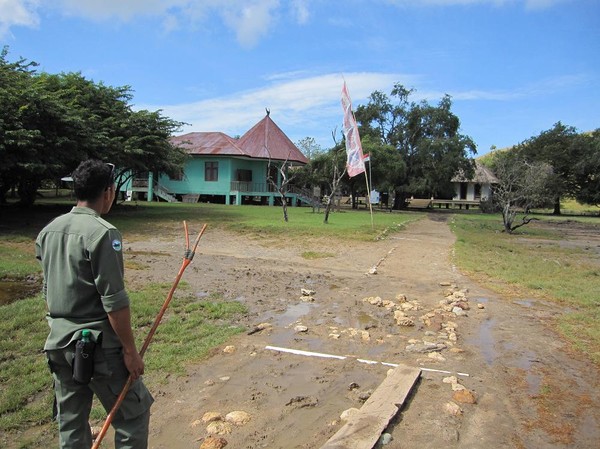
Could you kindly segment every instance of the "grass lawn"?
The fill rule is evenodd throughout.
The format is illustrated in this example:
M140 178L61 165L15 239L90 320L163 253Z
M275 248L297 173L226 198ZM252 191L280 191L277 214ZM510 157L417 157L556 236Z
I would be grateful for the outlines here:
M597 255L583 249L547 243L553 240L560 241L559 233L538 226L534 224L520 228L517 233L510 235L498 231L502 229L502 222L499 215L455 215L451 226L458 239L455 246L456 263L473 278L508 297L537 298L553 301L570 311L559 316L555 324L560 333L577 348L588 355L595 363L600 364L600 298L597 293L600 282L600 269ZM541 220L556 221L577 220L600 231L600 219L591 217L573 218L545 217L539 216Z
M188 221L192 239L200 229L201 224L206 223L212 228L223 228L253 236L275 236L284 234L289 239L323 238L373 240L401 229L407 222L421 219L420 214L376 212L372 226L369 211L343 211L331 213L328 224L323 223L324 213L313 213L311 208L288 208L289 222L284 222L281 207L234 206L197 204L140 203L116 206L105 218L117 226L128 239L159 235L164 229L182 228L182 220ZM2 317L0 321L0 433L24 430L36 425L53 426L50 420L52 406L51 379L42 350L47 333L44 300L38 295L0 306ZM214 294L200 300L187 289L184 277L176 293L178 300L172 302L146 356L146 382L151 387L164 381L168 375L184 374L187 363L199 361L214 348L242 329L232 325L237 315L246 313L245 306L235 301L226 301ZM41 200L32 208L22 209L7 207L0 211L3 217L0 229L0 280L21 280L40 276L40 268L34 257L34 240L41 228L54 217L71 209L73 201L68 198ZM135 307L131 314L138 347L143 341L171 286L157 283L148 285L141 290L129 292ZM21 447L40 447L39 436L26 437L20 436ZM101 419L105 411L95 405L91 418ZM305 253L306 258L331 257L326 253ZM191 347L186 344L191 338L196 343Z
M546 241L560 238L551 230L534 226L521 227L516 235L502 234L501 216L476 213L452 215L451 227L457 238L455 249L456 264L479 281L509 297L538 298L554 301L570 310L556 320L557 329L577 348L600 365L600 302L597 293L600 276L597 262L591 261L588 254L556 245L536 245L536 239ZM395 213L375 212L372 225L369 211L344 210L330 214L328 225L323 223L323 213L313 213L311 208L289 208L289 222L284 222L281 207L235 206L195 204L137 203L117 206L105 217L117 226L128 239L159 235L166 229L182 228L182 220L187 220L193 237L202 223L255 237L285 235L287 239L331 238L370 241L400 230L409 222L421 219L425 215L411 212ZM51 381L41 349L47 332L43 299L39 295L0 306L3 318L0 322L0 432L23 430L39 423L50 427ZM214 347L221 344L241 329L229 324L246 311L241 304L214 295L200 300L187 291L185 277L177 292L178 300L167 310L170 318L161 328L148 352L146 380L150 386L163 382L168 374L184 373L187 362L201 360ZM3 209L0 230L0 280L39 277L40 269L33 255L34 240L40 229L55 216L71 209L72 199L42 200L31 209ZM138 291L129 291L136 305L133 314L133 325L139 345L143 340L170 287L162 284L151 284ZM192 337L196 343L193 354L181 343ZM331 257L328 253L304 253L305 258ZM585 217L587 225L600 227L597 217ZM21 447L38 447L40 441L24 442ZM566 220L562 218L539 216L544 220ZM95 408L93 417L99 418L102 412Z

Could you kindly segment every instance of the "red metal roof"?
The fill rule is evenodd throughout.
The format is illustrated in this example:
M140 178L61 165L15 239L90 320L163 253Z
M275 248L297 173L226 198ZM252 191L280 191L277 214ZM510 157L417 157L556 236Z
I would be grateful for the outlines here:
M172 144L183 148L190 154L195 155L227 155L244 156L245 154L234 139L221 132L193 132L179 136L173 137L169 139Z
M308 159L304 155L267 114L263 119L241 137L238 144L250 157L295 162L302 164L308 163Z
M267 113L265 117L239 139L234 139L221 132L193 132L179 136L169 138L171 144L184 148L190 155L220 155L237 156L262 159L268 159L284 161L286 160L293 163L305 164L309 161L294 144L272 120Z

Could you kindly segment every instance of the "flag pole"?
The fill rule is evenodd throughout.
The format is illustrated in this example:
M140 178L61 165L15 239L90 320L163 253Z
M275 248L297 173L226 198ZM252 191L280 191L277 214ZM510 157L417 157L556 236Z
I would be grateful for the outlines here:
M352 106L345 80L342 88L342 97L341 102L344 113L344 123L343 130L346 142L347 164L349 178L365 172L365 179L367 191L367 200L370 211L372 230L374 228L373 217L373 212L370 195L369 182L369 177L366 172L365 162L356 119L352 110Z
M365 169L365 179L367 190L368 206L369 204L371 223L372 229L374 229L373 210L371 200L369 181L370 176L367 176L367 173ZM369 159L369 161L369 170L371 163Z

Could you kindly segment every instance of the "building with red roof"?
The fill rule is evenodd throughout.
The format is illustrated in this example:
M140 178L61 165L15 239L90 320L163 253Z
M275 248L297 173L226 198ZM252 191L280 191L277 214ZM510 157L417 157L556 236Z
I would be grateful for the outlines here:
M288 167L305 165L309 161L304 155L271 118L268 111L266 116L237 140L221 132L193 132L171 138L170 143L184 149L189 156L180 177L173 179L163 174L155 182L151 177L147 182L133 183L132 192L144 192L149 201L156 200L195 202L216 202L226 204L274 204L280 196L268 178L281 182L279 170L284 164ZM300 197L291 191L286 195L289 203L295 205Z

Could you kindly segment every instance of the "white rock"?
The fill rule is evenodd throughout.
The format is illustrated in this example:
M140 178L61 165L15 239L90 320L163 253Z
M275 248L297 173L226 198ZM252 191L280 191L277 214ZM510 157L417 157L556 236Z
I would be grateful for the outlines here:
M453 307L452 310L453 313L458 316L467 316L467 314L462 308L458 307Z
M233 424L237 426L241 426L249 422L251 418L250 414L244 411L232 411L225 416L225 421Z
M393 438L391 434L389 433L383 433L380 437L377 443L383 446L384 446L388 444L392 441Z
M387 309L392 309L396 306L395 302L394 302L390 300L383 300L382 306Z
M410 318L406 317L401 317L403 318L396 319L396 323L400 326L410 327L415 325L414 321Z
M350 420L352 416L353 416L360 412L360 410L356 408L351 408L346 410L341 413L340 418L342 421L346 421Z
M299 333L306 332L308 331L308 327L304 325L296 325L294 328L295 332Z
M317 293L313 290L311 290L302 288L301 290L301 294L304 296L313 296Z
M374 297L365 298L367 299L365 300L371 304L371 305L380 306L383 304L383 299L378 296Z
M403 303L407 301L407 299L406 295L402 294L397 294L395 298L398 302Z
M427 354L428 357L435 360L443 362L443 361L447 361L446 360L442 355L437 352L431 352Z
M223 421L214 421L209 423L206 429L207 433L210 434L223 435L231 433L232 429L231 424Z
M223 349L224 354L225 353L229 353L228 354L234 353L236 349L235 346L229 345Z
M395 310L394 313L394 319L399 320L397 319L403 318L407 316L406 313L400 310Z
M458 416L462 415L463 412L461 408L456 404L452 402L447 402L444 407L446 412L451 415L454 416Z
M449 383L451 384L459 382L456 376L449 376L442 379L443 384L444 383Z
M218 412L205 412L201 419L203 423L208 423L210 422L223 420L223 416Z

